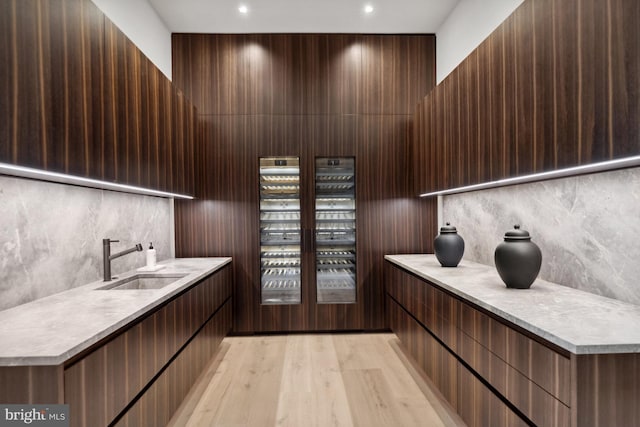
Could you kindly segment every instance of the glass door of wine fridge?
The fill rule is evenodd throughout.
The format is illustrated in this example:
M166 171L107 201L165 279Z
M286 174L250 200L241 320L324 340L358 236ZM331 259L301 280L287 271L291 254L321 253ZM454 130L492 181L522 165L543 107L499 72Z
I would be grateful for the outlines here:
M261 298L263 304L299 304L301 300L301 233L300 210L300 180L299 157L283 157L281 158L260 158L260 228Z
M315 182L316 264L316 285L317 303L356 303L356 214L355 191L355 158L349 158L316 158Z

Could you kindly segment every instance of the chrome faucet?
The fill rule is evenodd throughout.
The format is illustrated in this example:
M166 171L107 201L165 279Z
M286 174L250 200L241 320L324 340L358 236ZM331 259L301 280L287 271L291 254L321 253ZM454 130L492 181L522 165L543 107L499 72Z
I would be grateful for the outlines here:
M110 244L112 243L119 242L119 240L103 239L103 259L104 277L104 281L108 281L112 280L111 273L111 260L115 259L135 251L142 251L143 249L140 243L136 244L133 248L128 249L112 255L111 254Z

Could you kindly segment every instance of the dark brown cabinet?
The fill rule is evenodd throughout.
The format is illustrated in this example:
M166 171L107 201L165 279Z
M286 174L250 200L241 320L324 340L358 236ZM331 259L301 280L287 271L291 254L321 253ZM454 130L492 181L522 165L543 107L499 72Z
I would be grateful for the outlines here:
M640 55L630 53L640 52L640 30L637 22L640 15L640 2L627 0L526 0L436 87L422 99L415 113L415 145L414 172L415 194L423 193L636 155L640 153L640 75Z
M0 367L0 403L68 404L71 426L104 426L108 425L155 426L166 425L202 371L217 351L223 338L228 334L232 325L232 271L229 263L155 309L109 335L88 349L59 365L45 366Z
M530 422L540 426L570 426L570 359L568 353L546 346L428 282L387 262L385 277L391 327L444 396L467 424L474 426L494 425L499 426L525 425ZM411 333L406 333L400 325L411 325Z
M197 114L192 104L162 73L97 7L91 0L3 0L0 6L0 73L0 162L172 192L194 194L194 157L196 149Z
M387 312L392 329L425 373L466 423L472 426L503 426L526 425L549 426L635 426L640 418L640 409L637 404L640 388L637 372L640 367L640 354L573 354L461 298L449 293L437 285L387 261L385 268L387 299Z
M64 371L64 402L69 404L72 426L88 426L109 425L114 422L126 425L166 425L177 408L230 329L231 325L232 293L231 266L227 265L195 285L123 331L118 331L84 356L66 365Z

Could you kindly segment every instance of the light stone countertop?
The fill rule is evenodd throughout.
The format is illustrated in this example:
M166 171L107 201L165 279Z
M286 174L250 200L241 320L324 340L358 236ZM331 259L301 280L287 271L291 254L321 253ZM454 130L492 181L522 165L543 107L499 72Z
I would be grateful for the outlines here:
M506 288L495 268L464 260L455 268L442 268L433 254L415 254L411 255L386 255L385 259L498 316L575 354L640 353L640 306L600 296L538 279L526 290Z
M217 258L182 258L166 260L157 264L166 266L156 272L148 272L133 270L117 276L119 280L141 273L162 274L187 273L186 276L163 288L150 290L97 290L108 282L98 281L25 304L8 309L0 312L0 366L14 366L57 365L61 364L110 334L153 309L203 278L231 262L231 257Z

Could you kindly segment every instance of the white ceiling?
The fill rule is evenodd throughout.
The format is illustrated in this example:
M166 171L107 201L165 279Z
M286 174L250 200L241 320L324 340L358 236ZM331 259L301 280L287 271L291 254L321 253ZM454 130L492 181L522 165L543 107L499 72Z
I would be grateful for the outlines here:
M439 27L460 0L284 0L148 0L172 33L366 33L435 33ZM250 11L245 15L241 14L237 8L241 5L246 5ZM369 3L375 8L372 13L366 14L363 7Z

